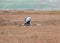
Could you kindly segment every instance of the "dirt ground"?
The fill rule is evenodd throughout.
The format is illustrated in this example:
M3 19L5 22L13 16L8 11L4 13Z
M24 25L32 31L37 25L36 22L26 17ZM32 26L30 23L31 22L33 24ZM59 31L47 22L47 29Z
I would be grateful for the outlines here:
M50 14L52 15L48 14L14 14L16 15L12 14L0 14L0 43L60 43L60 14ZM27 26L23 26L23 24L22 26L23 22L25 16L30 16L31 18L31 24L33 25Z

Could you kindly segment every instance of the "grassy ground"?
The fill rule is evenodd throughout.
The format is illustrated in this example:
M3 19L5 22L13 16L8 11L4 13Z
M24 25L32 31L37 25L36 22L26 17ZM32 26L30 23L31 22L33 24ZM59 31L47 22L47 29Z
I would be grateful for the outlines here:
M34 12L30 11L23 11L22 13L19 11L0 11L0 43L60 43L60 13L55 14L57 13L56 12L48 13L46 13L50 11L42 12L42 11L38 13L37 14L34 10ZM23 26L23 24L22 26L23 22L25 16L30 16L31 18L31 24L33 25L27 26ZM38 11L37 10L37 12L38 12ZM17 14L17 12L18 12L18 13Z
M42 11L34 10L30 10L20 11L16 10L18 11L14 10L10 11L4 10L0 10L0 14L4 14L2 13L9 14L60 14L60 11L46 11L48 10L44 11L46 10Z

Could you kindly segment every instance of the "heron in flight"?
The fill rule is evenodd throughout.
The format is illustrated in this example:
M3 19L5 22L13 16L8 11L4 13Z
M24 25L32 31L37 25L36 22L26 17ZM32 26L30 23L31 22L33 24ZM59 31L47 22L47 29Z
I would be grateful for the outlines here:
M26 16L24 20L24 25L25 25L29 26L31 21L31 17L27 16Z

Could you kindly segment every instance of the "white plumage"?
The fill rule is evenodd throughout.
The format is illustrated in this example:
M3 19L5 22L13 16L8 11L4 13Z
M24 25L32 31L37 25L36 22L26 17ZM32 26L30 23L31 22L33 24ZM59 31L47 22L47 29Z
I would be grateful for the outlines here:
M24 22L26 23L31 20L31 17L27 16L26 18L25 16Z

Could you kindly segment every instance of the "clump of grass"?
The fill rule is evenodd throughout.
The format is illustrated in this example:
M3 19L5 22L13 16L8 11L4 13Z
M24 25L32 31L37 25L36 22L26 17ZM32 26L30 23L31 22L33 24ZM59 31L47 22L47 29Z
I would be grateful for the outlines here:
M9 11L3 11L3 13L9 13Z
M42 21L41 23L44 25L57 25L59 20L54 19L50 19L47 21Z

